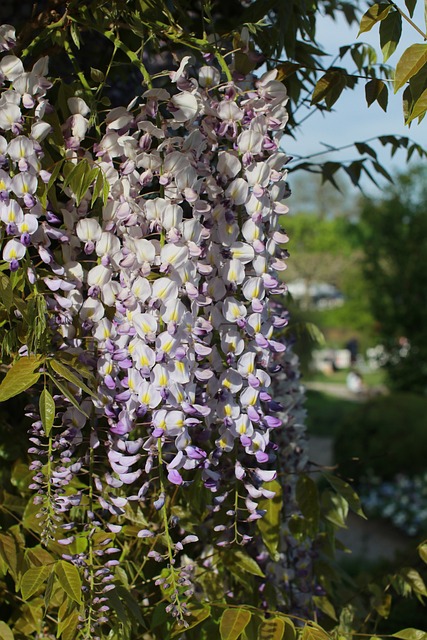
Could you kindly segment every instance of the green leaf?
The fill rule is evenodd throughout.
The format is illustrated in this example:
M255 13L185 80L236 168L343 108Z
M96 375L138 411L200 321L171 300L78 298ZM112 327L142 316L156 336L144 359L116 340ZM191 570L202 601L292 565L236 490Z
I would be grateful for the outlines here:
M387 3L378 3L371 6L368 10L362 17L359 30L358 36L364 32L370 31L374 25L380 21L384 20L393 6Z
M88 167L82 178L81 182L76 194L76 202L78 206L85 195L90 186L95 180L99 174L100 169L97 167L91 169Z
M321 503L325 518L340 528L347 528L346 521L348 513L348 502L341 496L325 490L322 495Z
M277 617L266 620L263 620L260 625L258 631L258 636L257 640L282 640L284 634L285 628L284 619Z
M55 415L55 403L53 398L49 392L45 387L40 396L39 402L39 406L40 414L43 426L46 436L49 436L54 423Z
M2 621L0 621L0 640L14 640L14 633L6 623Z
M304 628L301 636L301 640L330 640L330 636L321 628L317 626L315 627L307 624Z
M16 582L18 581L18 577L20 570L20 563L17 545L15 538L10 535L0 534L0 554L3 560L7 566L10 573Z
M104 176L102 170L100 169L95 183L93 187L93 190L91 202L91 206L92 208L97 198L102 196L104 185Z
M412 77L421 70L421 68L427 63L427 44L414 44L407 48L401 57L396 66L394 81L394 91L395 93Z
M338 621L335 610L334 606L326 596L314 596L313 601L316 607L317 608L328 616L335 621Z
M40 377L40 373L34 373L35 369L40 366L44 359L39 356L20 357L20 359L13 363L0 385L0 403L22 393L28 389L36 383Z
M49 373L48 375L55 385L64 396L70 401L72 405L82 413L86 418L90 419L90 417L81 407L77 401L72 394L63 383Z
M60 159L60 160L56 162L54 167L51 173L47 186L47 193L54 186L56 181L58 177L64 162L64 159Z
M426 113L427 109L427 90L426 88L416 101L406 119L406 124L408 124L417 118L422 117Z
M23 600L27 600L39 590L41 586L48 578L52 570L53 566L40 566L28 569L23 575L21 581L21 592Z
M11 284L9 278L4 274L0 274L0 299L5 308L9 312L12 306L13 302L13 292Z
M383 55L384 62L386 62L396 49L401 37L402 29L402 18L400 13L396 9L388 14L386 18L381 22L379 31L380 33L380 43Z
M365 519L367 518L363 511L360 499L357 493L350 484L335 475L328 473L324 473L324 476L329 483L335 490L340 495L344 498L353 512Z
M326 340L324 335L320 328L314 323L310 322L305 322L305 332L312 343L322 346L326 345Z
M239 571L243 571L252 575L261 577L265 577L265 575L262 571L257 562L245 552L242 550L235 550L230 555L230 562L237 567Z
M76 165L72 165L73 167L66 177L64 181L64 188L69 187L77 199L77 194L79 190L83 177L88 169L89 165L87 159L80 159Z
M60 584L64 590L73 600L79 604L82 602L82 591L81 593L82 583L78 569L74 565L62 560L57 562L55 568L55 572L58 578Z
M419 545L418 548L418 552L423 562L427 564L427 541L425 541Z
M410 586L416 595L421 596L427 596L427 590L424 582L419 572L411 568L401 570L401 574L405 580Z
M211 616L211 607L208 605L203 607L197 608L189 608L190 615L186 619L186 630L190 629L198 625ZM183 630L181 625L178 625L176 629L172 632L171 637L182 636Z
M251 618L251 613L247 610L239 608L235 608L231 609L226 609L223 613L220 620L220 634L221 640L237 640L248 624Z
M427 632L413 628L406 628L396 633L392 634L393 636L401 639L402 640L427 640Z
M91 67L90 70L91 79L95 82L99 83L103 82L103 81L105 77L104 73L100 70L93 67Z
M70 368L58 360L52 359L48 359L48 366L57 374L87 393L96 399L97 395L74 373L70 369Z
M275 497L271 499L261 499L258 504L259 508L266 511L265 515L256 521L257 527L261 534L264 543L273 559L277 553L279 543L282 503L282 490L280 484L275 480L262 485L267 489L275 492Z
M78 50L79 48L80 50L80 41L79 30L76 23L72 22L70 26L70 34L73 41Z
M58 626L58 635L62 632L62 640L75 640L76 636L77 627L79 622L79 612L75 609L68 617L61 621L61 622Z

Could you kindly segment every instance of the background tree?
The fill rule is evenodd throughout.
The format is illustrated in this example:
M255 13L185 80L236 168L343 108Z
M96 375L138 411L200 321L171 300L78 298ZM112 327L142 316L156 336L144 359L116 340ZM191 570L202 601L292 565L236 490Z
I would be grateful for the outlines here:
M369 298L379 337L386 348L388 355L387 369L392 387L401 390L425 393L427 389L427 273L425 267L427 260L427 220L426 211L427 201L426 168L418 168L399 175L390 191L384 198L367 200L362 209L360 230L365 254L364 273L369 285Z

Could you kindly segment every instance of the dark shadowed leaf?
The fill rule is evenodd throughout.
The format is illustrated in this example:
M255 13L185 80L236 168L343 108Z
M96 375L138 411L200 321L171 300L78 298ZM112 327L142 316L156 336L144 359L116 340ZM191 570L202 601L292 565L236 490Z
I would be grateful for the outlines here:
M417 3L417 0L405 0L405 4L408 10L411 17L413 16L414 10Z
M259 508L266 511L265 515L261 519L257 520L257 527L261 534L264 543L272 557L276 556L279 541L282 503L282 492L280 484L276 481L272 481L262 485L267 489L275 492L275 497L271 499L263 499L258 502Z
M396 9L388 14L386 18L381 22L379 32L380 30L380 43L383 55L384 62L386 62L396 49L400 39L402 31L402 18L400 13Z
M297 502L302 514L309 525L310 529L314 535L317 529L319 521L320 513L319 496L317 486L314 480L308 476L302 475L298 480L296 488L296 496Z
M0 274L0 300L8 312L9 312L12 306L13 302L13 292L11 284L9 278L4 274Z
M360 499L357 493L351 485L345 481L335 475L329 473L325 473L324 476L337 493L341 495L347 502L351 510L358 515L366 519L365 515L362 508Z

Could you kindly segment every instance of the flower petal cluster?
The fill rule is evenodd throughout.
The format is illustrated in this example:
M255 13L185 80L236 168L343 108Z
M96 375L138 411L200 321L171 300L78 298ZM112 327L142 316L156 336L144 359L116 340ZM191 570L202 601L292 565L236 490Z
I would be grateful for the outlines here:
M0 31L0 47L7 53L0 59L0 214L4 259L12 272L21 269L30 285L43 294L47 306L52 350L66 354L91 377L93 395L71 402L63 397L66 409L61 415L61 488L96 458L98 504L113 534L119 532L133 504L149 500L157 512L164 508L166 491L199 483L210 492L213 522L224 507L230 524L214 526L214 538L219 545L250 542L250 524L263 516L257 500L275 496L264 484L277 476L277 436L284 425L272 393L272 377L287 346L275 337L284 320L271 306L269 298L284 291L278 274L286 268L285 234L280 229L279 216L287 212L286 156L279 146L287 122L286 91L273 70L246 83L221 82L216 66L206 66L189 75L186 57L167 88L150 88L128 106L108 111L94 144L90 106L78 96L68 98L68 114L59 129L51 131L53 106L48 102L47 58L40 60L28 72L19 58L8 52L13 39L8 27ZM61 158L53 163L44 140L54 141ZM36 487L43 486L42 469L37 465ZM37 448L43 435L40 421L36 421ZM97 514L91 513L92 526L102 526Z

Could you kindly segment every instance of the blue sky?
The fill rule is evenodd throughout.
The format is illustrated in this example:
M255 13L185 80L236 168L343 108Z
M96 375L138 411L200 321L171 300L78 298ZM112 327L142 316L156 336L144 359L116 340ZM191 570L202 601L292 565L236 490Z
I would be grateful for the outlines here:
M394 134L407 136L427 148L427 118L419 126L415 121L409 129L404 125L402 109L402 91L394 95L392 90L389 91L389 102L386 114L376 102L368 109L365 98L365 82L361 81L354 90L345 90L334 107L334 112L323 115L319 112L309 117L299 129L296 140L286 139L285 151L290 155L306 155L320 151L324 148L321 142L334 146L341 146L357 141L363 141L378 135ZM357 40L358 26L349 27L345 21L334 22L329 17L319 18L318 29L318 41L332 54L330 60L342 45L358 41L366 42L374 46L378 53L378 61L382 63L382 54L379 45L378 26L374 27L371 32L362 34ZM389 63L394 66L406 47L414 43L423 43L421 36L409 25L404 22L402 38L397 50L389 59ZM406 165L406 154L398 151L393 158L377 143L376 147L381 161L390 172L404 170ZM355 149L350 149L342 152L329 154L328 160L350 160L359 157ZM424 19L420 6L414 17L415 22L424 30ZM364 184L364 188L374 194L377 190L368 179ZM403 0L397 1L405 9Z

